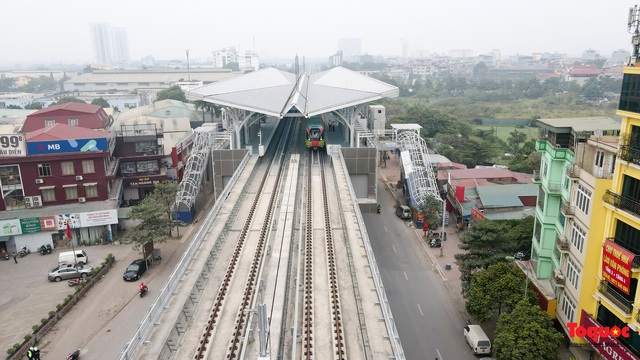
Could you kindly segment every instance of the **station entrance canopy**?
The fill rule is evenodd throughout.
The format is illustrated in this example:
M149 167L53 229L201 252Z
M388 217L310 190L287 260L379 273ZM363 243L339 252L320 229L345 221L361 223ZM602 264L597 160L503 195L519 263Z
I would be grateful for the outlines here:
M363 104L384 98L393 98L398 96L399 92L398 88L383 82L347 69L342 67L335 67L329 70L312 74L302 73L297 79L296 74L272 68L266 68L224 81L203 86L186 92L187 99L194 101L199 100L216 104L222 106L244 110L282 118L292 109L306 117L322 114Z

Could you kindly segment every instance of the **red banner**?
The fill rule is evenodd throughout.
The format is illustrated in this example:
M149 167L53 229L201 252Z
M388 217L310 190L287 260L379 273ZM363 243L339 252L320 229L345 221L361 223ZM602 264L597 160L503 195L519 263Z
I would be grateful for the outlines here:
M609 240L605 240L603 247L602 268L602 278L627 294L627 296L630 292L631 264L635 255L632 253Z
M621 342L609 335L608 337L598 336L593 337L589 336L584 336L585 340L590 343L594 350L603 358L607 360L639 360L638 357L634 356ZM597 334L602 327L599 323L583 310L582 310L580 322L580 325L586 329L598 329Z
M478 222L486 219L486 218L482 212L478 209L476 208L472 208L471 213L471 219L475 221L476 222Z

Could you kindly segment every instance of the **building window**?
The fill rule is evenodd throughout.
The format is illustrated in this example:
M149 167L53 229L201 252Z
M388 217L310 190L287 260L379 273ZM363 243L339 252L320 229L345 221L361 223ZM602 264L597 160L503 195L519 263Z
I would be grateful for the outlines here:
M536 218L535 220L534 233L535 241L536 239L537 243L540 243L541 231L542 226L541 225L540 221Z
M583 253L584 243L584 241L586 237L586 232L574 221L572 224L570 239L571 243L577 248L580 253Z
M548 167L548 166L547 162L543 159L541 163L542 175L545 179L547 177Z
M613 174L615 169L616 156L615 154L610 156L610 161L608 170L608 174Z
M68 121L68 125L73 126L78 126L78 119L76 118L69 118Z
M55 197L55 189L53 188L49 188L45 189L41 189L41 194L43 203L44 202L51 202L56 200Z
M94 198L98 197L98 193L97 184L92 184L88 185L85 185L85 197L88 198Z
M157 149L158 147L156 142L154 141L144 141L142 142L136 142L135 145L135 149L136 153L151 154L157 154Z
M20 209L25 208L24 199L24 195L22 186L20 173L18 165L8 165L4 166L0 166L0 186L2 190L2 196L4 200L6 210Z
M575 317L576 307L575 303L571 300L566 292L564 292L562 298L562 302L561 306L562 312L565 316L569 323L570 322L574 322L575 320L574 315Z
M55 120L51 119L45 119L44 124L45 127L47 127L55 125Z
M83 160L82 163L83 173L86 174L91 173L95 173L94 162L93 160Z
M581 185L578 185L578 189L576 193L576 205L585 215L589 214L590 205L590 201L592 194L592 192Z
M640 76L635 74L624 74L623 79L622 86L620 94L620 100L618 109L621 110L639 113L640 111Z
M543 187L539 187L538 197L537 204L540 209L541 214L543 211L544 213L545 198L545 194L542 188Z
M567 278L573 287L574 289L578 290L578 286L579 282L580 274L581 269L579 267L573 260L570 256L568 259L567 266L567 274L566 272Z
M38 173L40 177L46 177L51 176L51 171L50 164L46 163L48 164L38 164Z
M604 163L604 159L605 153L602 151L596 151L595 162L595 166L598 168L602 168Z
M63 162L61 163L62 175L71 175L75 174L74 170L74 166L73 162L69 161L71 162Z
M77 199L78 197L77 186L73 185L75 186L68 186L64 188L67 201L68 200L73 199Z

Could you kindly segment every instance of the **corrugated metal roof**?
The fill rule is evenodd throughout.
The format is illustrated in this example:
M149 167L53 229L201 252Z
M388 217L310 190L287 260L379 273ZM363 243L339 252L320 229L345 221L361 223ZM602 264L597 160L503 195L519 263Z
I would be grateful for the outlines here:
M62 109L77 112L83 113L94 114L98 113L102 107L95 105L88 104L84 103L72 102L56 105L50 106L37 111L29 116L36 116L49 113L55 111Z
M326 71L310 75L302 74L297 82L294 74L273 68L267 68L225 81L208 85L191 90L186 92L188 100L201 100L225 106L262 113L273 116L283 117L291 108L295 108L306 117L320 114L335 110L380 99L384 97L397 97L399 92L397 87L385 83L341 67L336 67Z
M572 128L575 132L602 130L604 131L609 130L620 130L620 122L608 117L599 117L566 118L537 119L537 122L553 128Z
M168 69L166 70L146 70L112 71L95 71L92 73L83 73L66 81L65 83L93 83L97 82L108 83L173 83L187 79L192 79L192 81L215 82L220 81L238 76L229 70L215 69L207 69L173 70Z
M109 134L105 132L81 127L58 123L57 124L30 132L25 135L27 141L39 141L60 140L81 139L104 138L108 138Z

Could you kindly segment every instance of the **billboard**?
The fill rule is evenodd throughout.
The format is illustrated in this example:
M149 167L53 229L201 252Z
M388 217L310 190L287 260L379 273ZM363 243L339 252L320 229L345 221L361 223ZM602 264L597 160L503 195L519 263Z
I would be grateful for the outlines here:
M23 134L0 134L0 158L5 157L23 157L27 155L26 148L26 140Z
M94 138L92 139L79 139L43 141L35 141L27 143L27 150L29 155L55 154L68 153L98 151L109 151L109 145L106 138Z
M616 244L610 240L606 240L603 245L602 268L602 278L628 295L630 294L631 264L635 256L634 254Z

